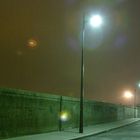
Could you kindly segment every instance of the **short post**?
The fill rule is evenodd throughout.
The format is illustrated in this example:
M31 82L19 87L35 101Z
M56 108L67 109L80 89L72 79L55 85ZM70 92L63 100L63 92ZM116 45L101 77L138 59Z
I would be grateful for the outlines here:
M60 96L60 104L59 117L59 131L63 130L62 129L62 122L60 117L62 110L62 96Z

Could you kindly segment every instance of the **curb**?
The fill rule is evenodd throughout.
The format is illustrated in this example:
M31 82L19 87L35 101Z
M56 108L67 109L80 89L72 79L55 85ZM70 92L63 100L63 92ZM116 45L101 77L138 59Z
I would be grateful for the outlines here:
M99 135L103 133L104 133L115 130L116 129L117 129L128 126L134 123L137 123L139 121L140 121L140 120L136 120L137 121L130 122L130 123L119 126L105 130L101 131L102 132L98 132L91 134L87 134L84 136L80 136L76 138L72 138L68 140L80 140L82 138L86 138L87 137Z

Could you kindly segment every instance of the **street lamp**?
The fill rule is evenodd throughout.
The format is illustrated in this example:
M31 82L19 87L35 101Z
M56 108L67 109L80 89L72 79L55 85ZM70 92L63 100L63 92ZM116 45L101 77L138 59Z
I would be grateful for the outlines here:
M130 99L129 100L133 98L134 99L133 104L135 107L135 93L130 92L132 91L126 90L124 93L123 97L126 99Z
M136 117L135 107L136 93L136 89L134 93L132 93L132 92L127 90L127 91L124 92L124 97L127 99L132 99L133 97L133 107L134 113L134 117Z
M133 96L132 92L127 90L127 91L124 92L124 97L127 99L131 99Z
M80 94L80 112L79 127L79 133L83 133L83 109L84 93L84 45L85 35L85 31L86 23L90 23L90 25L94 28L99 28L102 24L102 17L99 15L95 15L91 16L89 20L87 20L85 14L83 16L82 23L83 21L82 26L82 33L81 48L81 79Z
M103 22L102 19L103 18L99 15L95 15L91 16L91 17L89 22L92 27L97 28L101 26Z
M137 117L137 89L140 88L140 83L138 83L135 88L135 93L134 91L135 96L134 101L134 111L135 109L134 117Z

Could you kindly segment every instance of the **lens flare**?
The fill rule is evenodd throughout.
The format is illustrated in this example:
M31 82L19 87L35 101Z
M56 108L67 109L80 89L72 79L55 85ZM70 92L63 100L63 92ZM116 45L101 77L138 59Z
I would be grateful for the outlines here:
M37 47L37 41L34 39L29 39L27 45L29 48L33 48Z
M66 111L62 111L60 114L60 120L64 122L69 120L70 118L70 114Z

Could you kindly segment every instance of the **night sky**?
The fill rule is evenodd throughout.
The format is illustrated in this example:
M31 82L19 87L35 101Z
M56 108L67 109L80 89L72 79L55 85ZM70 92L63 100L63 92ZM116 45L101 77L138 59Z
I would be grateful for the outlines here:
M1 0L0 5L0 67L0 87L16 88L62 95L68 96L79 97L80 91L80 82L81 48L80 43L82 24L82 16L85 12L87 17L93 13L98 13L102 15L104 21L103 26L99 29L92 29L88 24L86 25L84 53L85 59L85 98L95 100L117 103L127 103L130 101L125 101L122 96L124 90L129 89L133 91L140 79L140 19L139 12L140 0ZM30 42L31 39L35 42ZM138 102L140 101L138 97Z

